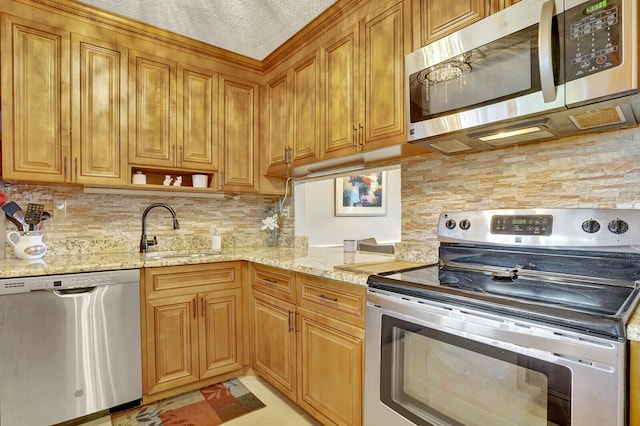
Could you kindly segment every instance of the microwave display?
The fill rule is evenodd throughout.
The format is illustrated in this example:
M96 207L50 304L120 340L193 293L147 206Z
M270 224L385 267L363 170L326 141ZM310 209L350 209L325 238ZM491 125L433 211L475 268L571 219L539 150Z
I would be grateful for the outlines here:
M568 34L565 45L566 65L566 80L571 81L620 65L622 61L621 35L622 31L622 8L619 0L602 0L585 7L581 5L565 11L565 20Z

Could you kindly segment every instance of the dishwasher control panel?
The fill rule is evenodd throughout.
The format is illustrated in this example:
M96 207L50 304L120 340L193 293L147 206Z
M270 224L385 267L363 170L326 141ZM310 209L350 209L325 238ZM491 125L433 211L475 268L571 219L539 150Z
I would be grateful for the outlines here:
M105 285L128 283L139 283L139 269L132 270L106 271L73 274L27 277L0 279L0 296L10 294L23 293L40 290L50 290L93 287Z

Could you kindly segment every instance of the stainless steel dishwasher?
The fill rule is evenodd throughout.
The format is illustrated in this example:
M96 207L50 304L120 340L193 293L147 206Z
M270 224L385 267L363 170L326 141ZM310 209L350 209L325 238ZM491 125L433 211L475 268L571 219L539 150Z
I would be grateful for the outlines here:
M7 279L0 280L0 426L31 426L50 425L101 411L140 399L142 394L139 288L140 274L138 269Z

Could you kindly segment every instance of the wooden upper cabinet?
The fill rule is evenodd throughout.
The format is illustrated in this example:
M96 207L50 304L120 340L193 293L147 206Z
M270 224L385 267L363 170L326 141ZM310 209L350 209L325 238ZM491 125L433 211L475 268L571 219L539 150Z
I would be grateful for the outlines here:
M255 174L258 169L258 158L257 152L259 120L258 97L259 87L257 83L221 75L220 78L219 115L221 122L221 133L220 156L221 160L219 185L220 189L234 191L253 192L257 191Z
M120 184L127 182L127 72L128 50L123 47L18 18L2 16L2 57L9 59L2 63L2 84L4 93L2 110L4 114L3 175L5 179L11 179L58 183L69 182L79 183Z
M490 8L488 12L488 14L493 14L510 6L519 2L521 0L490 0Z
M145 52L131 51L130 56L130 105L133 113L130 134L129 162L135 165L157 167L163 167L210 172L218 169L218 74L198 67L176 62L165 57L159 57Z
M360 22L361 34L360 63L361 67L361 92L360 101L364 103L360 108L360 132L364 133L358 136L365 150L406 142L405 129L404 56L411 52L410 32L405 30L405 7L403 1L386 7L382 11L371 14Z
M291 81L291 112L293 124L292 131L292 145L290 149L290 155L289 162L298 165L320 160L319 150L321 114L319 101L321 89L320 84L320 69L318 52L314 52L314 54L294 65L291 72L292 76Z
M176 149L176 86L177 62L143 52L130 51L130 120L129 163L141 165L174 167L177 159Z
M80 183L128 183L127 166L127 77L128 53L127 48L98 41L74 34L72 38L72 87L79 89L72 91L72 167L73 181Z
M321 83L320 76L319 54L316 50L314 53L274 77L267 82L268 110L267 138L269 158L269 167L267 173L273 175L286 175L288 167L311 163L320 159L319 147L322 116L320 106Z
M485 0L459 0L453 1L431 0L416 0L420 2L420 12L418 18L422 20L421 31L421 46L425 45L435 40L462 28L485 17L487 13L485 9Z
M267 81L267 122L266 137L268 161L268 174L280 174L285 175L287 166L290 146L289 142L291 138L291 123L289 105L289 88L288 84L289 78L289 73L286 69L283 73L279 74Z
M351 154L357 151L357 115L356 90L358 78L358 63L357 58L358 40L357 26L353 28L338 36L323 48L321 58L324 81L322 97L322 106L324 114L323 151L323 158L332 158Z
M403 2L393 1L364 17L350 30L340 35L324 46L322 54L322 70L325 77L323 96L323 106L325 115L324 130L324 148L323 159L339 157L362 151L405 142L404 81L404 55L411 51L410 25L404 26L408 8Z
M438 0L411 0L414 31L414 50L465 27L488 16L519 2L521 0L458 0L451 2L445 2Z
M1 21L0 52L2 59L1 70L3 129L2 158L2 174L4 179L28 180L50 182L64 182L70 179L70 68L70 32L15 17L2 14Z
M202 169L210 171L217 170L218 166L218 113L217 109L218 91L218 75L204 69L178 64L178 103L177 110L182 113L178 116L177 128L178 150L177 166L192 169Z

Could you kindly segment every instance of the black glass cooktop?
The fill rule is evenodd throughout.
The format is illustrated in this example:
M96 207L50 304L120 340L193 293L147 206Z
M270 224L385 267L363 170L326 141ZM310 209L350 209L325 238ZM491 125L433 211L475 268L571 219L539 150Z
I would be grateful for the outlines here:
M482 294L492 298L517 300L534 305L547 305L570 310L600 315L618 315L634 289L633 287L609 286L584 281L580 282L563 282L556 280L543 280L525 275L503 276L487 272L468 271L450 268L442 270L436 266L392 274L385 277L389 280L393 280L408 284L414 284L417 292L422 285L436 292L441 288L456 289L466 292Z
M498 251L481 252L457 249L441 253L441 264L386 275L370 276L368 286L409 296L483 308L588 331L620 337L625 337L625 325L637 302L638 292L634 284L640 277L640 259L625 254L606 256L565 253L560 255L548 256L543 253L517 253Z

